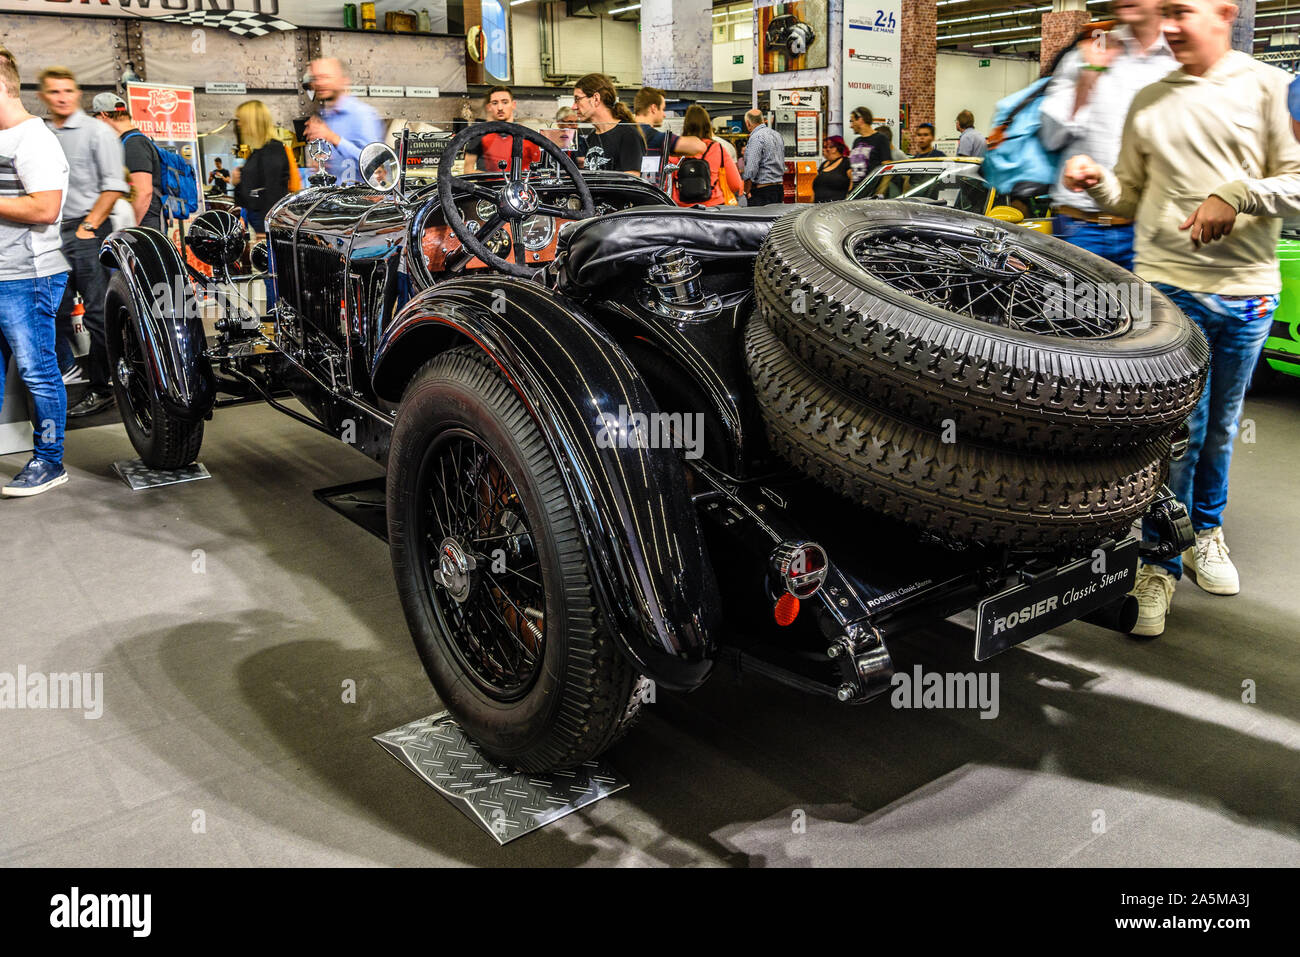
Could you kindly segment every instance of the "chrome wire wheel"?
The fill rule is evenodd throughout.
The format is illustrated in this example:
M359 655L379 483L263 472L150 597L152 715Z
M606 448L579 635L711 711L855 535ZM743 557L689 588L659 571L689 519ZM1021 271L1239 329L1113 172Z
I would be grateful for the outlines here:
M1077 267L1019 242L1011 229L980 225L973 230L885 227L858 231L846 240L847 253L864 269L888 285L922 301L980 321L1028 333L1067 339L1107 339L1124 335L1132 326L1129 290L1124 283L1091 283L1076 281ZM1142 288L1135 276L1130 285L1133 291Z
M120 354L114 369L115 376L125 395L128 413L143 436L150 436L153 430L152 405L147 366L143 349L129 316L122 310L119 317L120 329Z
M540 673L546 635L544 580L531 529L518 489L504 466L477 436L464 429L450 429L440 434L430 446L419 473L418 494L421 527L414 543L420 552L419 563L438 623L453 655L486 695L501 702L516 700L527 693Z

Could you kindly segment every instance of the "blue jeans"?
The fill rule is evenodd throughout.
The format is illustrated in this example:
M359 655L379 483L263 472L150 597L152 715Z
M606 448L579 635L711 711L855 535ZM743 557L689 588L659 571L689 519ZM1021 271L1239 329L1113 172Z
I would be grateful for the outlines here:
M1165 294L1205 332L1211 351L1209 376L1202 397L1188 421L1190 432L1188 450L1183 458L1170 464L1169 488L1188 510L1196 532L1220 526L1227 501L1229 468L1243 399L1272 322L1279 296L1228 297L1192 292L1156 282L1155 287ZM1177 557L1158 563L1181 578L1181 559ZM1144 522L1144 536L1150 541L1156 536Z
M1085 249L1132 272L1134 257L1134 229L1132 225L1119 225L1105 226L1074 219L1058 214L1053 217L1053 236Z
M13 354L20 376L35 400L36 427L34 434L35 457L54 464L61 464L67 405L66 392L56 359L56 316L68 278L67 272L41 278L0 281L0 397L4 392L4 381L9 359Z

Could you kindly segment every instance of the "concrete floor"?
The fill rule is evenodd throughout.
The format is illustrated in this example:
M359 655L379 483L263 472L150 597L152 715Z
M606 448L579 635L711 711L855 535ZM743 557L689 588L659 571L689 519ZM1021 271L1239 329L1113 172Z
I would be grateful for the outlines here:
M0 672L103 672L105 711L98 721L67 711L0 710L0 862L11 865L1177 865L1293 865L1300 861L1300 626L1300 500L1300 393L1248 401L1257 442L1238 447L1227 531L1245 585L1240 597L1214 598L1183 582L1165 636L1144 642L1076 623L984 663L1000 676L1001 714L981 721L974 712L893 710L886 698L857 709L806 697L763 680L722 673L692 697L662 696L610 758L631 788L503 848L378 747L370 736L439 709L415 655L396 599L385 546L312 498L312 490L378 474L357 454L259 404L222 411L210 425L202 456L213 480L132 494L110 471L112 461L134 456L119 424L77 430L68 441L69 485L32 500L0 500ZM900 669L972 671L970 631L949 623L894 650ZM20 468L26 456L0 457L0 482ZM342 683L356 681L357 703L342 703ZM1256 683L1257 704L1240 701L1246 680Z

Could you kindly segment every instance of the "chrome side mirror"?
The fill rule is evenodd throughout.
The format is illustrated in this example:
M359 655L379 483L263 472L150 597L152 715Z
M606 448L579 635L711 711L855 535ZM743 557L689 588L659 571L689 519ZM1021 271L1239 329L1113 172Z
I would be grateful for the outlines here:
M359 167L362 178L370 187L382 192L387 192L397 188L400 170L398 159L393 149L383 143L373 142L363 148L359 158Z

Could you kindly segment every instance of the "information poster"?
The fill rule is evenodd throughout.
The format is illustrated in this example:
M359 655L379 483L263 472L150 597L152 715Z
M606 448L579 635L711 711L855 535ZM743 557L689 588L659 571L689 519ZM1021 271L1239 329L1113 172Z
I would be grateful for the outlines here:
M887 122L894 131L894 142L899 143L901 32L902 0L845 0L843 42L843 115L847 118L855 108L864 106L870 109L878 123Z
M132 122L161 149L169 149L177 153L189 163L194 171L200 211L204 206L204 191L199 172L196 113L193 87L146 83L127 83L127 99ZM169 227L175 229L175 224L169 222Z

